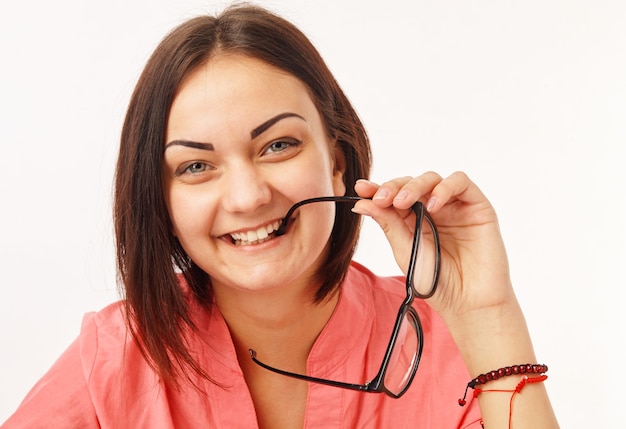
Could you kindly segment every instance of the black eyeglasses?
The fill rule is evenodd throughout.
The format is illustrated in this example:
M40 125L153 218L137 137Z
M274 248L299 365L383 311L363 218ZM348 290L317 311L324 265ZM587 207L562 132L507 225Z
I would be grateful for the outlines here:
M387 348L377 375L370 381L363 384L355 384L329 380L281 370L270 366L258 360L254 350L249 350L252 360L263 368L285 376L341 388L366 392L385 393L394 398L399 398L406 392L414 378L421 358L424 343L422 326L418 314L411 305L415 298L425 299L431 297L436 291L440 265L440 249L437 231L433 221L421 202L417 202L411 208L415 215L416 219L412 248L406 279L406 297L400 306ZM286 231L289 220L297 208L307 204L320 202L353 203L363 198L346 196L332 196L307 199L299 202L290 208L275 235L283 235Z

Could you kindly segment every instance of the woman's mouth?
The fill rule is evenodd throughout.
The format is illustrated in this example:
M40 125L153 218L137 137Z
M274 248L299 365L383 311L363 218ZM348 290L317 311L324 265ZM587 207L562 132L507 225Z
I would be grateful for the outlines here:
M274 233L280 227L281 221L278 220L271 223L253 230L243 231L233 233L229 234L232 240L232 243L238 246L259 244L269 240L274 237Z

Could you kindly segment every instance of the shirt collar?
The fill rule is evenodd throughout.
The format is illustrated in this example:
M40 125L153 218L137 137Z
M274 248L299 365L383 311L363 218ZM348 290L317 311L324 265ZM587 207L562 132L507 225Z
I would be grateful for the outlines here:
M308 374L318 377L329 376L348 359L352 351L363 343L367 343L372 327L373 319L372 314L373 308L371 289L368 284L371 280L360 268L359 264L353 262L350 266L339 292L340 296L334 312L312 347L307 364ZM218 381L226 381L227 377L222 380L225 368L230 373L242 374L233 342L226 323L217 307L214 305L208 309L196 309L195 322L200 329L200 339L209 355L205 357L209 373Z

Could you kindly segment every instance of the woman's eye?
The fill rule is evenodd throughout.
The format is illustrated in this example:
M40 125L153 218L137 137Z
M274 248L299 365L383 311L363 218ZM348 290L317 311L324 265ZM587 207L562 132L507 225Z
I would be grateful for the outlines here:
M178 173L178 175L185 174L185 173L192 174L197 174L202 173L211 168L208 164L201 162L193 162L193 163L182 166Z
M294 147L300 146L301 142L294 139L286 139L284 140L279 140L271 143L267 148L266 153L273 154L279 153Z

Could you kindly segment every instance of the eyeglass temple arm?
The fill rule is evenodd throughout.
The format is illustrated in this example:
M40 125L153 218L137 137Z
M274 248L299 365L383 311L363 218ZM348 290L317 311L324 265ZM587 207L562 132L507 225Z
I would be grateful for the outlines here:
M368 392L380 392L378 386L370 382L363 384L359 384L347 383L324 379L286 371L272 367L264 363L257 359L255 350L249 348L249 352L254 363L270 371L286 376L310 382L353 390Z
M279 227L275 232L275 236L280 236L286 233L287 228L290 220L296 210L300 207L306 204L314 203L319 202L328 202L332 201L337 202L355 202L364 198L356 196L326 196L322 197L317 197L303 200L294 204L289 210L283 219Z

